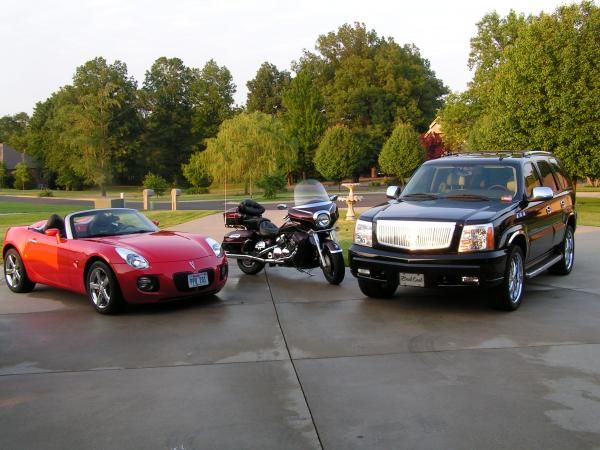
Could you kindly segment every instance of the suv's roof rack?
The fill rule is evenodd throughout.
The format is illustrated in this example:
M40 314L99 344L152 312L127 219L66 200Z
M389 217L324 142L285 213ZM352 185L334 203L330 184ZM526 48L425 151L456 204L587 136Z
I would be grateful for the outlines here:
M447 153L442 156L447 157L457 156L464 157L482 157L497 156L501 158L508 157L523 157L539 155L552 155L552 153L547 151L538 150L518 151L513 151L507 150L505 151L487 151L467 152L461 153L455 152L451 153Z

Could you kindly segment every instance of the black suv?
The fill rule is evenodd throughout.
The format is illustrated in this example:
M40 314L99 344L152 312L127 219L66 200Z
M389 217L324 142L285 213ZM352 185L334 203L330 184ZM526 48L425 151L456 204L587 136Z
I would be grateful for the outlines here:
M387 195L391 200L362 214L356 224L354 242L349 251L351 273L357 277L361 291L369 297L391 297L399 285L424 287L447 286L474 286L493 287L495 307L514 311L521 303L524 281L549 269L552 273L565 275L571 272L574 260L574 234L576 225L575 196L572 184L559 162L550 152L507 152L451 155L424 163L415 173L402 192L395 185L388 188Z

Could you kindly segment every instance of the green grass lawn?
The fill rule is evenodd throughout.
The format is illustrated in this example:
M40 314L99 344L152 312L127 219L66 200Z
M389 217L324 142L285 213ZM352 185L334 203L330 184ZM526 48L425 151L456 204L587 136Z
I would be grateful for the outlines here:
M578 214L578 224L583 225L600 226L600 198L584 198L582 197L577 199L576 207Z
M62 216L67 214L84 208L79 208L67 205L40 204L0 201L0 245L2 244L7 228L14 226L26 226L41 220L46 220L53 212ZM167 228L182 223L210 215L216 213L217 211L208 210L204 211L190 210L182 210L178 211L147 211L143 212L149 219L158 221L160 228Z

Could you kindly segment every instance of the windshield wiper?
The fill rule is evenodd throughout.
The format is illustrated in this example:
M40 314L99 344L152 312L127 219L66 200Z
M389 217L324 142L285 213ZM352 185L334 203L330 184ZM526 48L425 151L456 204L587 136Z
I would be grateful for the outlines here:
M449 199L470 200L481 200L487 201L491 200L487 197L482 195L474 194L452 194L450 195L445 196L442 198Z
M408 193L410 194L405 194L400 197L400 199L410 198L427 200L430 199L437 199L438 195L437 194L427 193Z

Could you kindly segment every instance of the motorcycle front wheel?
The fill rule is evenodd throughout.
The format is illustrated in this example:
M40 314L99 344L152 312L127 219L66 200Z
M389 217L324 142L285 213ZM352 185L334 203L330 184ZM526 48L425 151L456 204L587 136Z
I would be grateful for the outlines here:
M321 266L324 275L327 281L331 284L335 285L339 285L343 281L345 274L345 265L342 252L333 253L327 248L323 248L323 258L326 264Z
M264 267L264 263L255 260L243 258L237 258L237 264L241 271L246 274L250 275L254 275L260 272Z

